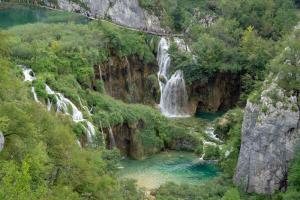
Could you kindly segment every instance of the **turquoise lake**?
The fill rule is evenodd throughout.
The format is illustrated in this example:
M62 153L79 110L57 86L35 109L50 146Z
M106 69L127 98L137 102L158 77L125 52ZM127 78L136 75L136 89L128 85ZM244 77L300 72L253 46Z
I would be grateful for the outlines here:
M85 17L75 13L65 12L50 10L44 8L32 6L26 6L3 3L0 3L0 28L4 29L18 25L21 25L31 23L36 23L40 22L45 23L67 23L71 22L78 23L88 23L90 20Z
M186 152L176 152L173 151L169 152L164 152L154 155L147 159L141 161L126 159L121 161L120 165L121 167L119 174L121 178L127 178L136 180L138 186L147 189L153 189L157 188L161 185L168 182L174 182L178 184L187 183L197 185L202 184L209 180L218 176L220 172L216 166L212 164L201 163L199 159L195 154Z

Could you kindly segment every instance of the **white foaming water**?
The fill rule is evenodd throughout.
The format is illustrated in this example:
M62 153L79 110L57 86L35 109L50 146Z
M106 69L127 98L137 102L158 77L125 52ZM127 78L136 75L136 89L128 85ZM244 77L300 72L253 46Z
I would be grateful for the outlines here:
M57 112L61 112L65 114L73 116L72 117L73 121L78 122L85 121L85 120L81 111L67 98L62 95L64 94L54 92L47 84L45 88L47 94L54 95L56 100ZM49 108L52 103L49 99L47 108L48 106Z
M32 69L26 67L26 66L18 65L23 68L24 81L28 81L31 82L36 79L34 72L33 73Z
M79 122L86 122L86 127L84 127L86 131L87 135L87 140L90 144L91 143L93 142L93 138L95 135L95 128L93 124L87 120L83 118L83 115L81 111L77 108L73 102L72 102L67 98L62 95L64 94L54 92L46 83L45 89L48 94L53 95L55 96L56 102L57 112L61 112L67 115L71 115L74 122L78 123ZM49 111L51 108L52 103L48 98L48 104L47 106Z
M111 127L109 127L109 132L110 144L110 148L113 149L116 147L116 144L113 132Z
M38 99L37 95L35 91L35 88L33 87L31 87L31 91L33 94L34 99L37 103L41 103L40 102Z
M93 138L95 135L95 130L94 126L91 122L87 121L86 120L87 126L87 139L89 143L92 143L93 142Z
M171 61L168 52L170 46L170 42L165 38L161 38L159 43L157 59L159 67L159 71L157 75L159 82L161 94L160 100L160 104L159 104L162 114L168 117L189 117L187 110L187 105L188 97L182 70L178 70L170 77L172 78L168 79L168 73ZM175 41L179 46L179 48L183 48L183 43L185 47L184 50L187 51L188 49L184 43L184 42L177 38Z
M174 40L179 49L179 50L189 52L191 52L190 48L186 44L183 39L182 39L175 37Z
M25 66L19 65L17 65L23 69L22 71L24 76L24 81L26 82L28 82L26 81L31 82L36 79L34 72L29 68ZM37 95L35 91L35 89L32 85L31 90L32 94L33 94L34 99L37 103L41 103L40 102L38 99Z
M211 138L215 140L215 141L222 142L214 133L215 129L211 126L208 126L204 132Z
M167 83L162 94L162 98L160 104L161 110L163 114L169 117L188 117L186 110L187 102L188 101L187 92L185 86L185 82L183 76L183 71L179 70L175 72Z
M75 123L82 122L86 122L86 127L83 127L86 129L87 135L87 142L92 143L96 132L93 124L87 120L83 118L83 114L82 113L76 106L76 105L63 95L63 94L55 92L46 84L45 87L46 92L50 95L54 95L56 102L57 112L61 112L67 115L71 115L73 120ZM34 72L29 68L24 66L18 65L23 68L23 73L25 78L24 81L28 81L31 82L36 79ZM34 87L33 88L32 86L31 90L32 94L33 92L34 100L39 103L41 102L39 101ZM50 111L52 106L52 103L50 99L47 99L47 110Z

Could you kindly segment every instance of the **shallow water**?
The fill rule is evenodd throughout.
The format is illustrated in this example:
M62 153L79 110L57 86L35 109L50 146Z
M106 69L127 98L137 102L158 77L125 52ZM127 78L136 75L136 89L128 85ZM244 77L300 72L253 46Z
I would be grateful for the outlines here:
M219 171L215 165L211 164L201 163L199 159L195 154L184 152L164 152L153 156L145 160L140 161L127 159L121 161L121 168L119 173L120 177L125 178L135 179L138 186L148 189L154 189L167 182L174 182L178 184L184 183L197 184L205 183L207 181L219 175Z
M59 23L63 22L68 23L68 22L81 23L87 23L89 20L83 16L74 13L49 10L44 8L32 6L26 6L15 4L0 3L0 28L8 28L13 26L26 24L31 23L43 22L44 23Z

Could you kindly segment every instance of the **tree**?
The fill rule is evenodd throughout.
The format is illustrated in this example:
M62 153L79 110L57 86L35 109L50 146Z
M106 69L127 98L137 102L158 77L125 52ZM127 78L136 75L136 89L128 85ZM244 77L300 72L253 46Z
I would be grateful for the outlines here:
M172 14L174 26L175 30L178 31L178 32L183 30L185 26L186 17L184 12L183 8L177 5L176 9L174 10Z

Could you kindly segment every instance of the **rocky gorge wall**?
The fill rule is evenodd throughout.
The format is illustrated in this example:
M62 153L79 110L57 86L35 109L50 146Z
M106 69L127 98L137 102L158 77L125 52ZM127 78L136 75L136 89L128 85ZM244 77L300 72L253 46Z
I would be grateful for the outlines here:
M68 11L79 12L88 16L98 18L107 18L116 23L128 27L157 32L163 32L163 30L160 26L159 18L150 14L145 10L140 7L138 0L83 0L81 4L75 2L77 1L62 0L58 0L56 4L51 3L46 0L44 0L46 6L57 8Z
M191 85L188 89L189 97L189 109L192 113L196 113L200 111L210 112L214 112L228 109L234 106L237 101L238 101L240 93L240 78L238 74L224 73L219 72L215 74L207 83L196 82Z
M300 149L300 122L299 97L289 94L277 86L276 81L266 87L261 94L260 101L255 103L248 101L247 105L245 109L242 131L242 136L241 147L236 172L234 177L234 181L237 185L242 186L248 192L254 192L262 194L271 194L278 190L285 190L287 186L287 176L289 164L293 158L297 149Z
M120 99L126 102L133 103L141 103L154 104L159 98L159 88L158 83L156 79L156 74L158 67L155 63L143 64L137 56L133 56L122 58L115 56L110 56L108 62L103 64L94 66L95 79L99 80L102 79L105 87L106 93L115 98Z
M118 99L131 103L144 103L153 105L159 103L160 93L157 77L158 65L155 63L144 64L135 56L131 56L127 58L119 58L115 56L111 56L109 61L101 65L94 65L95 78L99 80L101 78L104 82L106 93ZM237 74L223 73L216 73L214 77L204 84L197 82L194 83L187 88L189 95L189 109L192 115L193 114L199 111L214 112L231 108L238 101L240 92L240 78Z

